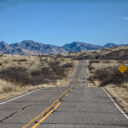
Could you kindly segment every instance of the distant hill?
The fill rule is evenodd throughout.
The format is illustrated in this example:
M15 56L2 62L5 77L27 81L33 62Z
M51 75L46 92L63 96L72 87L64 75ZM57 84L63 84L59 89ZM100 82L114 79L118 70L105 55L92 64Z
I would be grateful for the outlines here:
M104 45L103 48L110 48L118 46L117 44L112 43L108 43Z
M69 44L65 44L65 45L61 47L53 45L50 45L44 44L30 40L24 40L24 41L8 45L6 42L2 41L0 43L0 53L7 54L13 54L28 55L32 55L49 54L57 54L73 52L78 52L90 50L95 50L99 49L110 48L120 46L127 46L127 44L118 44L108 43L103 46L86 43L80 42L73 42Z
M13 48L5 42L3 41L1 41L0 44L0 53L9 54L24 54L23 50L20 48Z
M20 48L26 50L28 50L28 52L31 52L39 54L55 54L62 53L66 53L67 51L60 47L52 45L48 45L37 42L36 42L29 40L25 40L19 43L11 44L10 46L13 48Z
M108 43L104 45L103 48L110 48L122 46L128 46L128 44L116 44L112 43Z
M88 50L94 50L102 48L102 46L90 44L89 43L77 42L72 42L74 43L66 44L62 47L62 48L69 52L78 52Z
M128 46L119 46L121 47L106 48L97 50L93 50L87 51L76 53L71 53L67 55L69 58L72 57L78 59L100 59L115 60L128 60Z

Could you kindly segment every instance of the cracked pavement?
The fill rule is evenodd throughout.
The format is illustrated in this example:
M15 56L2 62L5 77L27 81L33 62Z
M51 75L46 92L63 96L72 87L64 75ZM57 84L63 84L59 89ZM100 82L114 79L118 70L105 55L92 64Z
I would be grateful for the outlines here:
M87 87L86 80L86 66L85 61L82 61L81 66L81 70L78 83L76 85L69 94L62 99L62 103L61 104L44 122L39 125L39 128L128 128L128 121L121 112L117 109L113 103L107 95L103 90L102 88L91 87ZM0 105L0 128L21 128L44 110L64 92L69 87L62 87L60 88L44 88L40 90L20 98L2 105ZM71 82L71 86L75 84L75 76L73 82ZM78 71L75 73L78 74Z

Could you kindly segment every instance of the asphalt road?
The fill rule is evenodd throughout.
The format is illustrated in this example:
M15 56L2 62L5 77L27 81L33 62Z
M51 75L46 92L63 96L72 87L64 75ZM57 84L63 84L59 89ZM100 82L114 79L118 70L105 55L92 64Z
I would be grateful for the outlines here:
M75 75L74 76L73 80L67 87L59 88L45 88L19 98L4 104L0 105L0 128L31 128L29 127L36 128L38 125L38 128L128 128L128 121L125 117L116 107L108 96L103 90L102 88L88 88L86 82L86 65L85 61L81 61L83 62L80 62ZM49 105L51 107L48 109ZM32 122L32 119L36 119L34 120ZM52 102L56 101L55 103ZM34 118L36 117L37 119Z

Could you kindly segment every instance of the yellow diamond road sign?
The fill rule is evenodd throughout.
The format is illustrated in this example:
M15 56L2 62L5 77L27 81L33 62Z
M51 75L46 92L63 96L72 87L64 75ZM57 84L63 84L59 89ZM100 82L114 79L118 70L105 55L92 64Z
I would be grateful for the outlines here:
M123 65L121 65L118 69L122 74L127 70L127 69L128 68Z

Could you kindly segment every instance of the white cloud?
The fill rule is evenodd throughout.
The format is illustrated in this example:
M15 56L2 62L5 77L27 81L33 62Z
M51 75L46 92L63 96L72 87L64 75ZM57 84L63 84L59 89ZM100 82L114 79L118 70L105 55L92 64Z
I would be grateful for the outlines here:
M123 17L124 20L128 20L128 17Z

